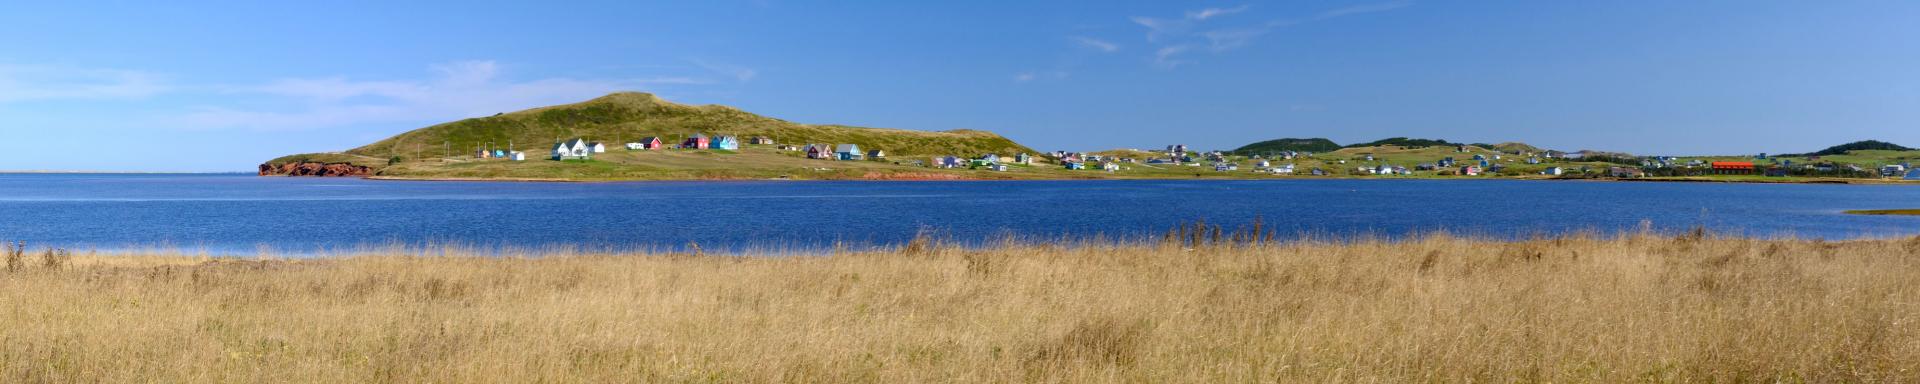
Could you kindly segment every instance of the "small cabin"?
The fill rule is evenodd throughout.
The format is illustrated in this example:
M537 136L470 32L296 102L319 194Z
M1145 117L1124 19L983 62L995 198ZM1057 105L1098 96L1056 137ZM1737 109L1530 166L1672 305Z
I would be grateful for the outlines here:
M552 151L552 160L561 160L590 159L593 152L591 147L588 143L581 139L578 138L562 142L556 143Z
M657 150L664 147L663 142L659 137L648 137L637 142L627 144L629 150Z
M719 136L711 139L709 147L712 149L729 150L739 150L739 141L733 136Z
M810 144L805 149L806 157L810 159L822 159L831 160L837 158L831 147L825 144Z
M756 145L774 145L775 141L769 137L763 136L754 136L749 139L749 144Z
M860 160L864 159L865 155L856 144L839 144L834 151L835 155L838 156L839 160L845 160L849 161L854 160Z
M587 144L589 150L593 153L606 153L606 147L603 143L599 142L591 142Z
M882 150L874 149L876 150L870 150L867 154L868 158L877 160L886 158L886 153Z
M706 149L710 148L711 142L710 138L703 134L695 134L695 135L687 139L681 144L681 148L686 149Z

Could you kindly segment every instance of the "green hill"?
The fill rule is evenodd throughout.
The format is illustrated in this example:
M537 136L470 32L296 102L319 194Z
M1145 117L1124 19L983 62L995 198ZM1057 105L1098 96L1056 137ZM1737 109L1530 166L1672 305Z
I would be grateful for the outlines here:
M1911 151L1916 149L1891 143L1874 140L1864 140L1835 146L1811 153L1803 154L1781 155L1784 156L1828 156L1845 154L1852 151L1871 150L1898 151Z
M1456 146L1461 144L1448 142L1444 140L1426 139L1414 139L1403 137L1396 137L1379 140L1373 142L1347 145L1345 148L1373 147L1382 146L1394 146L1412 148L1430 147L1439 146Z
M1340 149L1340 145L1328 139L1322 138L1283 138L1258 142L1246 145L1232 151L1235 155L1258 155L1286 151L1309 152L1315 153L1328 152Z
M689 106L665 101L651 94L626 92L616 93L579 103L538 108L486 117L465 119L410 131L361 147L349 150L345 154L387 159L396 156L409 159L442 156L449 149L457 156L490 144L503 149L510 145L535 157L543 157L555 141L576 138L605 142L610 147L621 147L625 143L657 135L672 144L694 134L739 136L743 142L751 136L766 136L782 144L802 145L807 143L856 144L863 148L886 150L889 154L915 156L1038 153L1034 150L991 132L968 130L938 132L828 125L801 124L763 116L720 105Z
M1542 153L1546 150L1524 143L1518 142L1502 142L1504 143L1494 144L1485 147L1495 150L1508 153Z

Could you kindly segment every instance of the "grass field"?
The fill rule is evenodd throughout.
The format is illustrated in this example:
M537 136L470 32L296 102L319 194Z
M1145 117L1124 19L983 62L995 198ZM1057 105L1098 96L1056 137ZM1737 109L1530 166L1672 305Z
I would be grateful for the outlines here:
M458 250L368 254L321 260L214 260L165 254L81 255L44 264L32 251L0 275L0 382L1516 382L1918 382L1920 373L1920 238L1835 242L1640 235L1496 242L1435 235L1417 239L1185 244L1045 243L962 248L922 241L894 250L786 258L737 255L555 253L494 258L470 256Z

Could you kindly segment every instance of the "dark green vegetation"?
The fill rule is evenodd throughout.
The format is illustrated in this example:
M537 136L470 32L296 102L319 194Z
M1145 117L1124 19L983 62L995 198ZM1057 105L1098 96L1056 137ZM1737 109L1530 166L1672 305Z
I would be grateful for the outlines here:
M1482 145L1480 146L1507 153L1542 153L1546 150L1525 143L1517 142L1507 142L1503 143L1488 145Z
M1814 156L1826 156L1846 154L1851 151L1870 150L1903 151L1911 151L1915 149L1891 143L1874 140L1864 140L1830 147L1814 153L1782 155L1783 156L1797 157Z
M1039 153L1007 138L986 131L962 130L938 132L801 124L763 116L720 105L691 106L672 103L647 93L616 93L580 103L539 108L441 124L408 132L365 146L350 150L345 153L387 160L395 156L408 159L468 154L482 147L505 149L510 145L534 158L544 158L555 141L577 138L604 142L610 149L651 136L660 137L671 145L695 134L733 135L744 141L753 136L766 136L782 144L856 144L865 149L882 149L893 155L976 155L988 153Z
M1844 213L1860 215L1897 215L1920 216L1920 209L1890 209L1886 210L1852 210L1846 211Z
M1441 146L1456 146L1462 144L1456 143L1452 143L1445 140L1429 139L1417 139L1402 137L1396 137L1365 143L1353 144L1344 147L1349 148L1387 146L1394 146L1414 148Z
M1326 138L1283 138L1258 142L1246 145L1232 151L1235 155L1260 155L1288 151L1318 153L1334 151L1343 148L1338 144Z

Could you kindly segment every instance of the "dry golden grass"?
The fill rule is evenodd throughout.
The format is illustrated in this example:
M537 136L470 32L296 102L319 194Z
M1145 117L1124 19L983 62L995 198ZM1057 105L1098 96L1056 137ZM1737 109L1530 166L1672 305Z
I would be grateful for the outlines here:
M1008 244L975 250L918 243L904 250L789 258L578 254L523 258L369 255L321 260L198 261L191 257L78 256L59 270L35 264L0 276L0 382L1516 382L1920 382L1920 239L1829 242L1645 236L1560 238L1518 242L1484 241L1437 235L1409 241L1306 241L1264 245L1214 246Z

